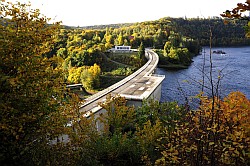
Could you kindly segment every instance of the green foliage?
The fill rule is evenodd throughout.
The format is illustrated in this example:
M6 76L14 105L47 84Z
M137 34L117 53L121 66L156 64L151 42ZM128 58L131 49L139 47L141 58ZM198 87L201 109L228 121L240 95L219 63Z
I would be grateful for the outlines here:
M172 18L162 18L162 19L154 21L131 24L111 27L107 25L107 28L101 29L61 29L56 36L56 42L52 52L54 52L65 60L64 65L64 69L68 70L70 67L93 66L95 63L99 65L103 71L110 67L102 53L116 45L129 45L133 48L138 48L142 42L145 47L153 47L159 49L164 49L163 57L160 58L160 65L176 64L180 64L184 66L188 66L192 62L191 57L200 53L200 45L209 45L209 30L208 26L211 26L215 37L213 40L213 45L217 46L226 45L244 45L250 43L245 37L245 29L242 27L246 25L246 21L235 21L234 23L230 22L228 24L224 24L224 20L218 18L206 19L199 19L201 18L194 19ZM134 66L134 64L144 64L137 61L139 59L127 59L127 57L120 62ZM114 67L115 70L118 69Z
M178 107L176 103L165 103L161 104L158 102L151 100L143 104L143 106L136 109L130 106L126 106L126 100L121 97L114 97L108 96L106 103L101 106L108 112L102 115L98 120L104 124L104 129L101 136L97 138L98 141L93 142L92 146L94 158L96 159L98 163L106 165L113 164L122 164L119 162L134 164L132 165L150 164L154 163L156 159L160 157L160 153L156 149L159 144L158 139L162 137L162 133L164 128L164 125L168 124L168 126L178 119L182 117L184 112L182 107Z
M141 66L146 63L147 60L145 56L145 48L143 43L142 41L138 49L138 54L140 61Z
M172 131L174 128L177 120L181 120L186 113L186 111L183 107L179 107L176 102L172 102L160 103L158 101L148 100L149 101L144 101L142 107L139 107L136 111L136 133L135 131L136 138L142 149L142 151L144 155L143 160L146 160L143 162L154 162L157 158L158 157L159 159L160 154L157 148L161 143L158 141L162 136L164 129L169 129L167 130Z
M143 58L145 55L145 48L143 43L142 41L138 49L138 54L140 58L140 59L144 59Z
M175 48L170 45L170 42L166 42L165 47L166 48L162 51L160 50L156 50L157 54L158 53L160 61L159 64L159 66L170 66L170 64L179 64L183 66L187 66L191 64L192 63L192 59L193 55L189 52L187 48Z
M100 88L106 89L107 88L120 81L126 77L127 76L119 76L115 75L115 76L110 73L105 73L105 75L101 75L100 77L100 81L102 84Z
M117 97L113 98L110 96L109 97L108 95L106 104L103 104L102 106L107 112L108 113L104 115L101 118L104 123L106 131L106 132L110 132L109 131L113 134L115 133L119 133L123 131L125 127L129 127L129 126L133 125L133 124L135 120L135 111L133 107L130 107L126 106L126 102L125 98L121 97Z
M129 134L121 134L118 133L113 135L109 136L104 135L98 136L95 142L91 142L91 144L88 149L82 153L81 154L80 164L83 165L125 165L143 165L141 159L141 150L137 142L133 139L131 137Z
M137 68L146 63L145 52L145 47L153 47L162 49L166 42L170 42L171 46L175 48L170 55L175 63L185 63L185 65L189 63L187 56L182 56L183 54L188 55L183 51L179 51L176 53L175 49L180 48L187 48L189 53L190 51L194 54L199 54L199 43L189 37L184 37L174 30L175 28L170 24L169 20L161 19L161 20L139 23L127 26L116 28L107 28L102 30L80 29L82 28L72 29L61 29L55 36L55 43L49 55L57 54L57 56L64 59L63 68L68 74L71 68L74 67L92 66L96 63L101 67L102 72L111 72L112 74L125 75L129 75L135 69L131 67L132 66ZM125 55L118 58L118 62L131 66L122 68L125 68L120 70L121 66L116 63L112 63L107 59L103 53L115 45L129 45L133 48L139 48L138 56L133 56L129 57ZM117 60L116 56L110 56L111 60ZM88 84L93 84L92 79L88 79ZM86 80L89 76L85 71L86 76ZM66 74L64 78L68 78L68 75ZM184 57L184 60L180 59ZM179 59L179 54L181 54Z
M132 69L128 67L126 68L119 68L115 70L113 70L110 74L117 76L127 76L133 73L134 69L133 71Z
M246 35L249 39L250 37L250 22L249 20L248 25L246 28Z
M244 28L247 24L247 20L236 20L232 22L220 18L215 17L215 18L206 19L200 18L187 19L181 18L164 18L172 21L173 25L176 29L176 31L185 36L195 39L199 41L200 45L204 46L208 46L209 44L209 26L212 27L213 37L214 35L213 42L213 46L233 46L231 45L237 46L248 45L250 44L250 40L245 37L246 32ZM225 25L225 20L228 23L226 24Z
M174 28L171 27L169 21L164 19L159 21L145 22L132 25L126 27L116 28L106 28L106 30L96 30L74 29L70 30L66 29L60 31L60 32L57 36L57 46L63 46L65 49L62 50L62 47L56 47L59 51L55 50L58 52L58 56L65 58L65 54L67 53L67 57L71 56L71 64L74 68L74 66L79 67L84 65L91 66L95 63L101 66L105 66L105 62L104 62L100 52L104 52L105 50L110 48L114 45L121 45L123 44L132 46L134 48L138 48L142 42L145 47L151 47L162 48L166 41L171 41L176 47L180 45L180 41L183 44L182 36L173 30ZM195 41L193 40L189 40L189 44ZM97 54L94 56L91 54L93 53Z
M91 90L99 88L100 84L100 79L101 69L99 65L95 64L92 66L73 67L70 67L71 66L71 62L70 59L67 58L64 62L64 66L65 64L67 67L66 63L69 63L70 70L69 68L68 72L67 81L70 83L82 83L85 88L89 90Z
M119 65L119 67L123 67L125 69L127 67L133 68L137 68L141 67L140 62L141 61L137 53L131 52L133 53L114 53L108 54L108 57L112 60L121 64L123 65Z
M166 56L168 57L174 61L179 61L179 59L178 50L173 48L174 47L171 47L168 55Z
M57 56L58 56L64 59L67 57L67 50L64 48L60 48L57 52Z
M164 52L164 54L162 55L167 56L170 52L170 50L172 46L170 41L167 41L164 46L164 50L163 48Z
M89 68L84 70L80 73L78 74L80 74L80 78L81 82L86 89L91 90L99 88L100 84L100 78L101 70L100 66L97 65L97 64L93 64L95 65L89 67Z

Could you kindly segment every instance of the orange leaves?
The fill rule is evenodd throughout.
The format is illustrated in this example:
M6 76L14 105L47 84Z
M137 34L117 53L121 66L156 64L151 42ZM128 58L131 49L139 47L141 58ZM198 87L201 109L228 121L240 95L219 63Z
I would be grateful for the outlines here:
M202 165L207 165L212 162L218 163L218 165L232 164L236 165L249 163L250 156L246 154L250 154L250 136L249 132L250 104L250 100L245 97L241 92L232 92L227 97L222 100L214 98L215 103L213 107L213 99L205 98L206 97L201 98L201 104L199 110L188 113L184 121L179 121L174 131L169 133L166 129L166 135L170 135L165 138L166 143L162 146L166 149L162 152L163 158L157 161L158 162L164 161L165 165L176 163L176 159L178 158L178 164L183 165L188 162L190 166L199 163ZM173 152L178 151L178 154Z
M233 92L235 93L230 93L224 100L221 105L225 118L225 122L235 124L249 130L250 126L250 122L249 124L250 118L250 100L246 98L246 96L239 92Z
M226 11L222 14L221 15L222 17L233 18L242 18L242 13L243 13L250 10L250 1L248 0L244 3L239 3L238 2L237 7L235 7L232 11L228 10Z

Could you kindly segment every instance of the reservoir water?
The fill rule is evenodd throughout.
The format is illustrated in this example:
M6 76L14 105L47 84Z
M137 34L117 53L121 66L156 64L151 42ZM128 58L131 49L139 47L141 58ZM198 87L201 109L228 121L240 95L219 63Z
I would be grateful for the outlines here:
M210 69L210 50L207 46L203 48L203 53L193 58L193 62L190 67L186 69L176 70L169 70L161 68L157 68L156 74L165 75L165 79L162 84L162 92L161 101L178 101L179 104L184 104L187 98L191 106L195 106L198 100L194 98L201 91L202 87L202 81L204 76L205 83L205 87L204 91L207 96L211 96ZM250 47L230 47L226 48L212 48L212 53L213 51L222 50L227 54L212 54L212 61L213 69L212 67L213 82L214 86L218 86L218 91L220 96L224 97L233 91L242 91L250 100Z

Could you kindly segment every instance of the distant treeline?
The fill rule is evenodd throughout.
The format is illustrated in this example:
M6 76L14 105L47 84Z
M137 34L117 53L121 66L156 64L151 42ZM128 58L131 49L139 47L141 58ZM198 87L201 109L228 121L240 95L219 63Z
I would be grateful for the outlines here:
M185 36L189 36L199 41L201 45L209 45L210 35L210 29L211 27L212 37L212 45L215 46L232 46L250 45L250 39L246 37L246 29L248 22L247 20L237 20L231 21L219 18L220 17L215 17L211 19L203 19L197 18L193 19L175 18L176 19L170 18L166 18L172 21L173 25L176 29L176 31L180 33Z
M167 42L169 52L171 48L175 49L180 48L187 48L190 53L195 54L199 54L200 46L198 40L194 40L193 38L185 36L177 32L173 26L171 21L167 19L162 19L160 20L147 22L137 23L131 25L125 26L125 24L113 25L107 25L107 27L102 26L102 30L99 26L97 27L92 27L93 29L76 28L72 28L66 27L62 28L56 37L56 44L50 56L56 55L61 57L65 60L64 65L65 69L72 67L91 66L95 63L103 67L103 58L100 53L104 52L109 49L117 45L128 45L134 48L138 48L142 42L145 47L149 47L159 49L163 49ZM175 54L173 50L171 54ZM118 28L112 28L114 27L120 27Z
M172 29L181 34L192 38L197 39L202 46L209 45L210 29L211 28L213 35L213 40L212 42L213 46L231 46L250 45L250 39L245 37L246 32L247 20L239 20L229 21L218 17L214 17L209 19L199 18L176 18L166 17L155 21L151 21L156 23L165 20L171 21L170 25L171 25ZM81 27L78 28L89 29L100 29L98 30L109 28L116 28L127 27L133 25L132 23L125 23L123 24L118 24L100 25ZM135 23L136 25L141 23Z
M49 57L56 55L63 59L63 69L66 70L65 78L72 83L78 83L80 79L74 79L73 75L77 75L84 69L88 69L96 63L100 68L100 74L113 73L124 70L116 67L115 64L110 64L104 53L108 50L116 45L127 45L137 49L142 42L145 47L155 48L160 57L160 61L159 65L167 67L172 65L186 67L191 64L193 56L199 54L201 50L201 46L208 46L210 41L210 36L212 33L212 42L213 46L233 46L250 45L250 40L245 37L246 32L245 32L244 27L248 23L244 21L237 21L225 23L225 20L216 17L211 19L203 19L197 18L193 19L179 18L163 18L155 21L151 21L136 23L103 25L84 27L69 27L63 26L55 37L57 39L53 49L48 56ZM119 74L134 70L129 68L128 71L123 72L119 72Z

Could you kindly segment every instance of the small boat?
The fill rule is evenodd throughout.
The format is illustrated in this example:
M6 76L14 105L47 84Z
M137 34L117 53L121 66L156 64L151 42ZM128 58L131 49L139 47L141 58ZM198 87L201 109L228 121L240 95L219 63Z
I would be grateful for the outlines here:
M227 54L223 51L221 50L217 50L212 52L215 54Z

